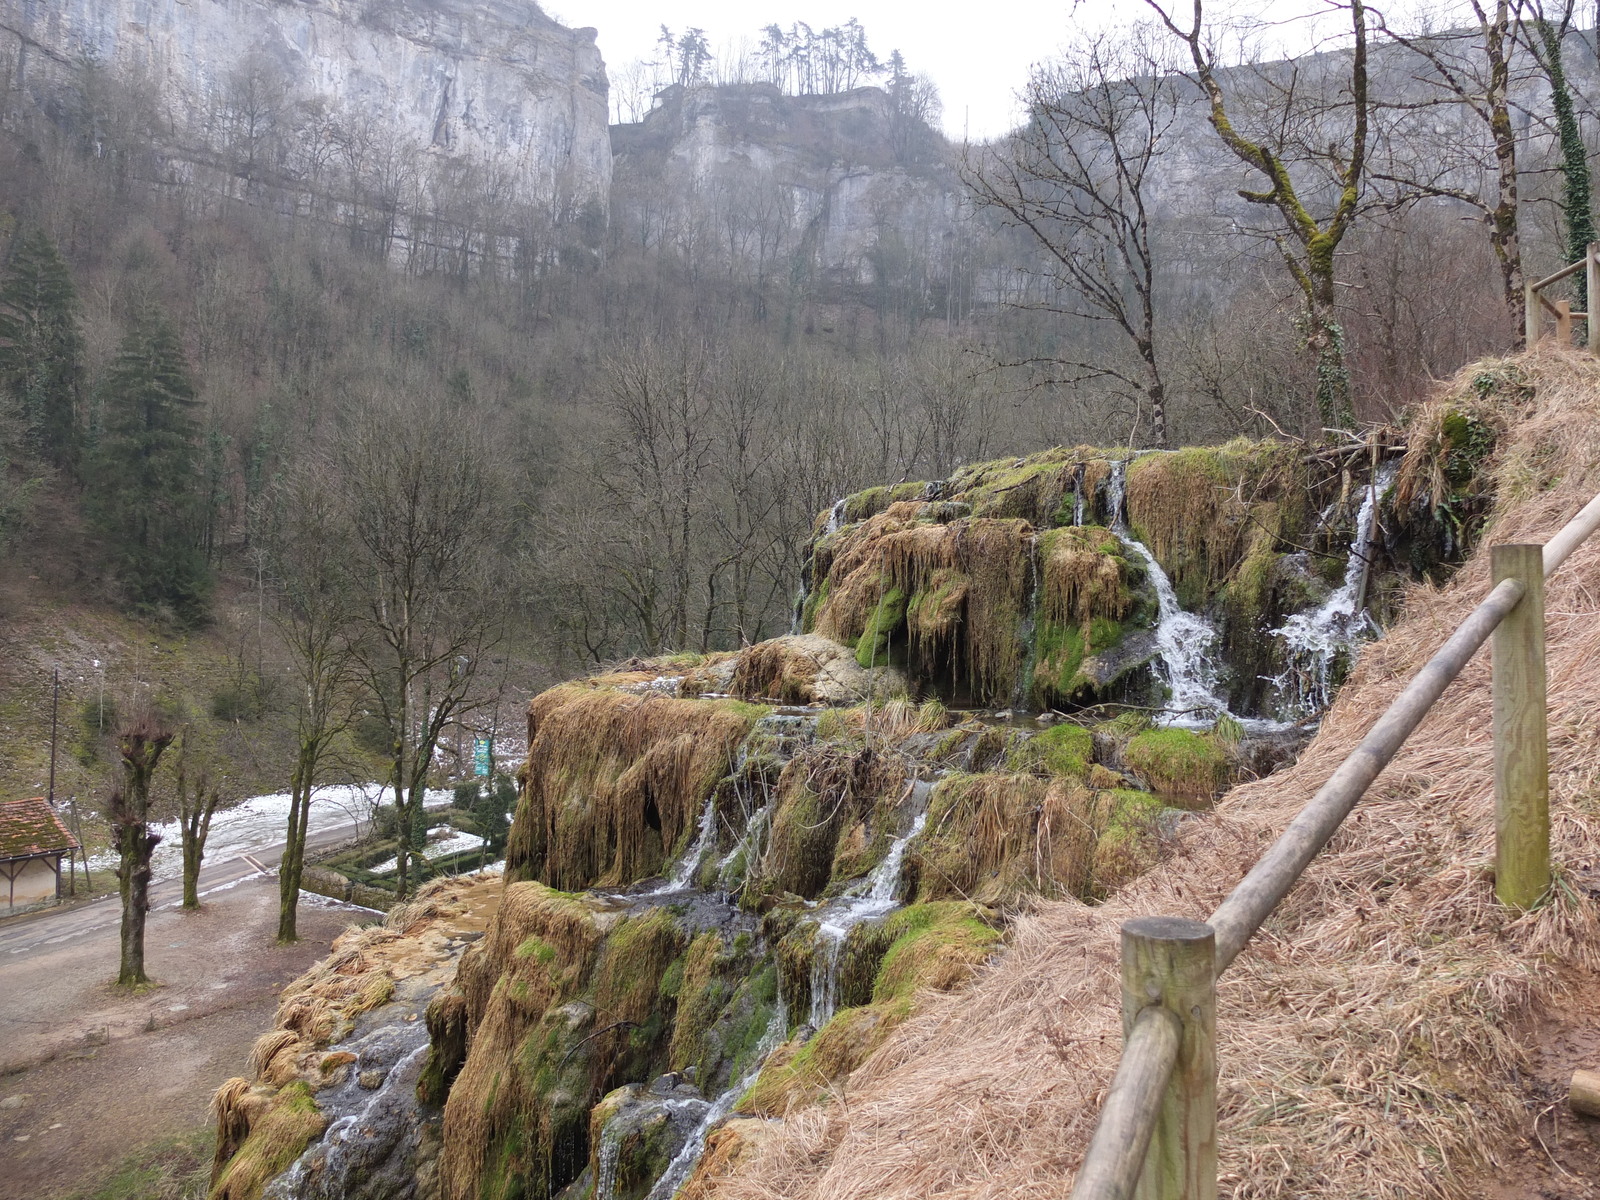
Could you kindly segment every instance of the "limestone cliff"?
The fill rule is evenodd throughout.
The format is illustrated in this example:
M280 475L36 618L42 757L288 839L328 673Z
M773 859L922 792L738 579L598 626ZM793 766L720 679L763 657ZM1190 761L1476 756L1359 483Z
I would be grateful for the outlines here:
M367 175L393 174L398 154L417 192L438 184L444 165L463 162L500 175L521 202L560 202L572 210L607 198L612 163L607 131L607 80L593 29L568 29L545 15L532 0L303 0L292 5L261 0L0 0L0 49L14 55L19 86L39 110L60 116L85 103L84 65L93 63L148 99L162 148L193 167L220 166L235 175L316 189L332 177L334 162L363 159Z

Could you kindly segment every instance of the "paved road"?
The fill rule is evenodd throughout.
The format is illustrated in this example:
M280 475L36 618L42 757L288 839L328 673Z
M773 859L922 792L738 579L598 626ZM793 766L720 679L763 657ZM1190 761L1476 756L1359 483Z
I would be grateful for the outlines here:
M6 963L72 939L117 937L122 915L112 871L96 871L94 879L96 887L112 889L88 904L46 909L0 924L0 972ZM216 862L203 862L198 885L203 898L204 892L232 885L261 872L244 858L236 857ZM177 907L182 899L181 879L176 878L151 885L151 908ZM328 829L307 838L308 849L326 848L356 836L356 825L352 823ZM269 870L276 867L286 846L282 841L250 853L250 857Z

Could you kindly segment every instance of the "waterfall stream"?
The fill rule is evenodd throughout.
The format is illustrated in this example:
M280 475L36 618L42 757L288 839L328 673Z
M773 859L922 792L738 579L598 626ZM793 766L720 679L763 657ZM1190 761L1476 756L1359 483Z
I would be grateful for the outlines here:
M1210 726L1219 715L1230 715L1226 700L1218 691L1219 670L1211 654L1218 641L1218 631L1204 617L1181 608L1170 580L1150 549L1134 537L1124 518L1126 460L1113 461L1108 486L1108 504L1114 533L1146 568L1158 601L1157 647L1170 693L1169 709L1158 722L1165 725Z
M708 1137L713 1128L731 1112L735 1103L753 1086L768 1055L783 1041L787 1031L787 1013L780 1002L760 1040L748 1071L712 1102L698 1125L647 1195L646 1200L672 1200L694 1169L705 1151Z
M869 876L859 895L846 898L830 911L818 914L816 942L812 958L810 981L811 1000L807 1019L812 1028L819 1030L833 1017L837 1005L839 956L851 929L865 921L885 915L899 906L897 893L904 856L909 843L924 830L927 818L927 804L934 785L918 780L911 785L910 793L918 811L908 831L893 841L884 858Z
M715 825L714 794L707 799L699 821L697 837L679 862L675 865L663 884L648 894L659 895L688 889L692 884L701 861L710 843Z
M1315 611L1291 615L1274 633L1285 646L1286 669L1273 680L1288 715L1309 717L1327 708L1332 699L1339 657L1351 653L1362 637L1374 629L1362 596L1379 503L1397 475L1397 463L1383 464L1368 485L1359 513L1342 584Z
M602 1130L598 1152L598 1170L593 1200L614 1200L617 1167L620 1158L621 1136L616 1119L614 1117L606 1122Z

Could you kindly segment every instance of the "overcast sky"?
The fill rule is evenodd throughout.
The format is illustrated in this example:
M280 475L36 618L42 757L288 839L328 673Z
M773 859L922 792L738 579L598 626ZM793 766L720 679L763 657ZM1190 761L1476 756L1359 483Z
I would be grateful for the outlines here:
M990 137L1012 126L1017 112L1016 95L1025 82L1031 62L1048 55L1066 39L1069 20L1103 19L1111 12L1138 13L1143 7L1138 0L1086 0L1074 10L1072 0L989 5L913 2L909 0L769 0L754 5L747 0L553 0L541 6L565 25L597 27L601 52L613 72L631 61L652 56L662 22L678 33L690 27L704 28L714 47L731 46L743 37L754 47L764 26L775 23L785 28L800 20L819 30L857 18L867 32L870 46L882 59L899 48L910 70L933 78L943 99L945 133L959 140L965 127L974 139Z
M1008 3L956 3L952 0L766 0L560 0L541 0L542 8L566 25L597 27L599 46L614 79L628 63L653 57L663 22L676 34L694 26L703 29L717 51L725 53L743 42L753 51L765 26L803 21L818 30L857 18L866 31L870 47L882 60L899 48L910 71L933 78L943 102L944 132L954 139L987 140L1014 126L1019 114L1018 97L1032 64L1053 56L1079 29L1108 27L1151 18L1143 0L1014 0ZM1207 6L1208 20L1234 18L1262 31L1252 39L1266 58L1303 51L1330 32L1349 29L1334 0L1213 0ZM1465 0L1391 0L1383 6L1391 20L1417 20L1426 11L1435 25L1459 20Z

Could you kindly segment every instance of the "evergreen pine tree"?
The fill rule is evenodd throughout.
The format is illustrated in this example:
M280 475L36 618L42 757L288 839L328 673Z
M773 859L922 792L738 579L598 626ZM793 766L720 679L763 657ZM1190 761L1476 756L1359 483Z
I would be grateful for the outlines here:
M201 500L197 470L197 428L193 413L198 406L183 350L169 322L153 311L135 319L106 377L102 401L103 430L95 453L91 516L109 545L126 598L138 609L168 609L180 619L193 622L203 619L211 581L201 543Z
M16 238L0 289L0 386L15 400L23 421L30 453L59 468L75 471L81 442L79 414L83 373L83 345L77 322L77 300L68 267L49 238L41 230L32 230Z

